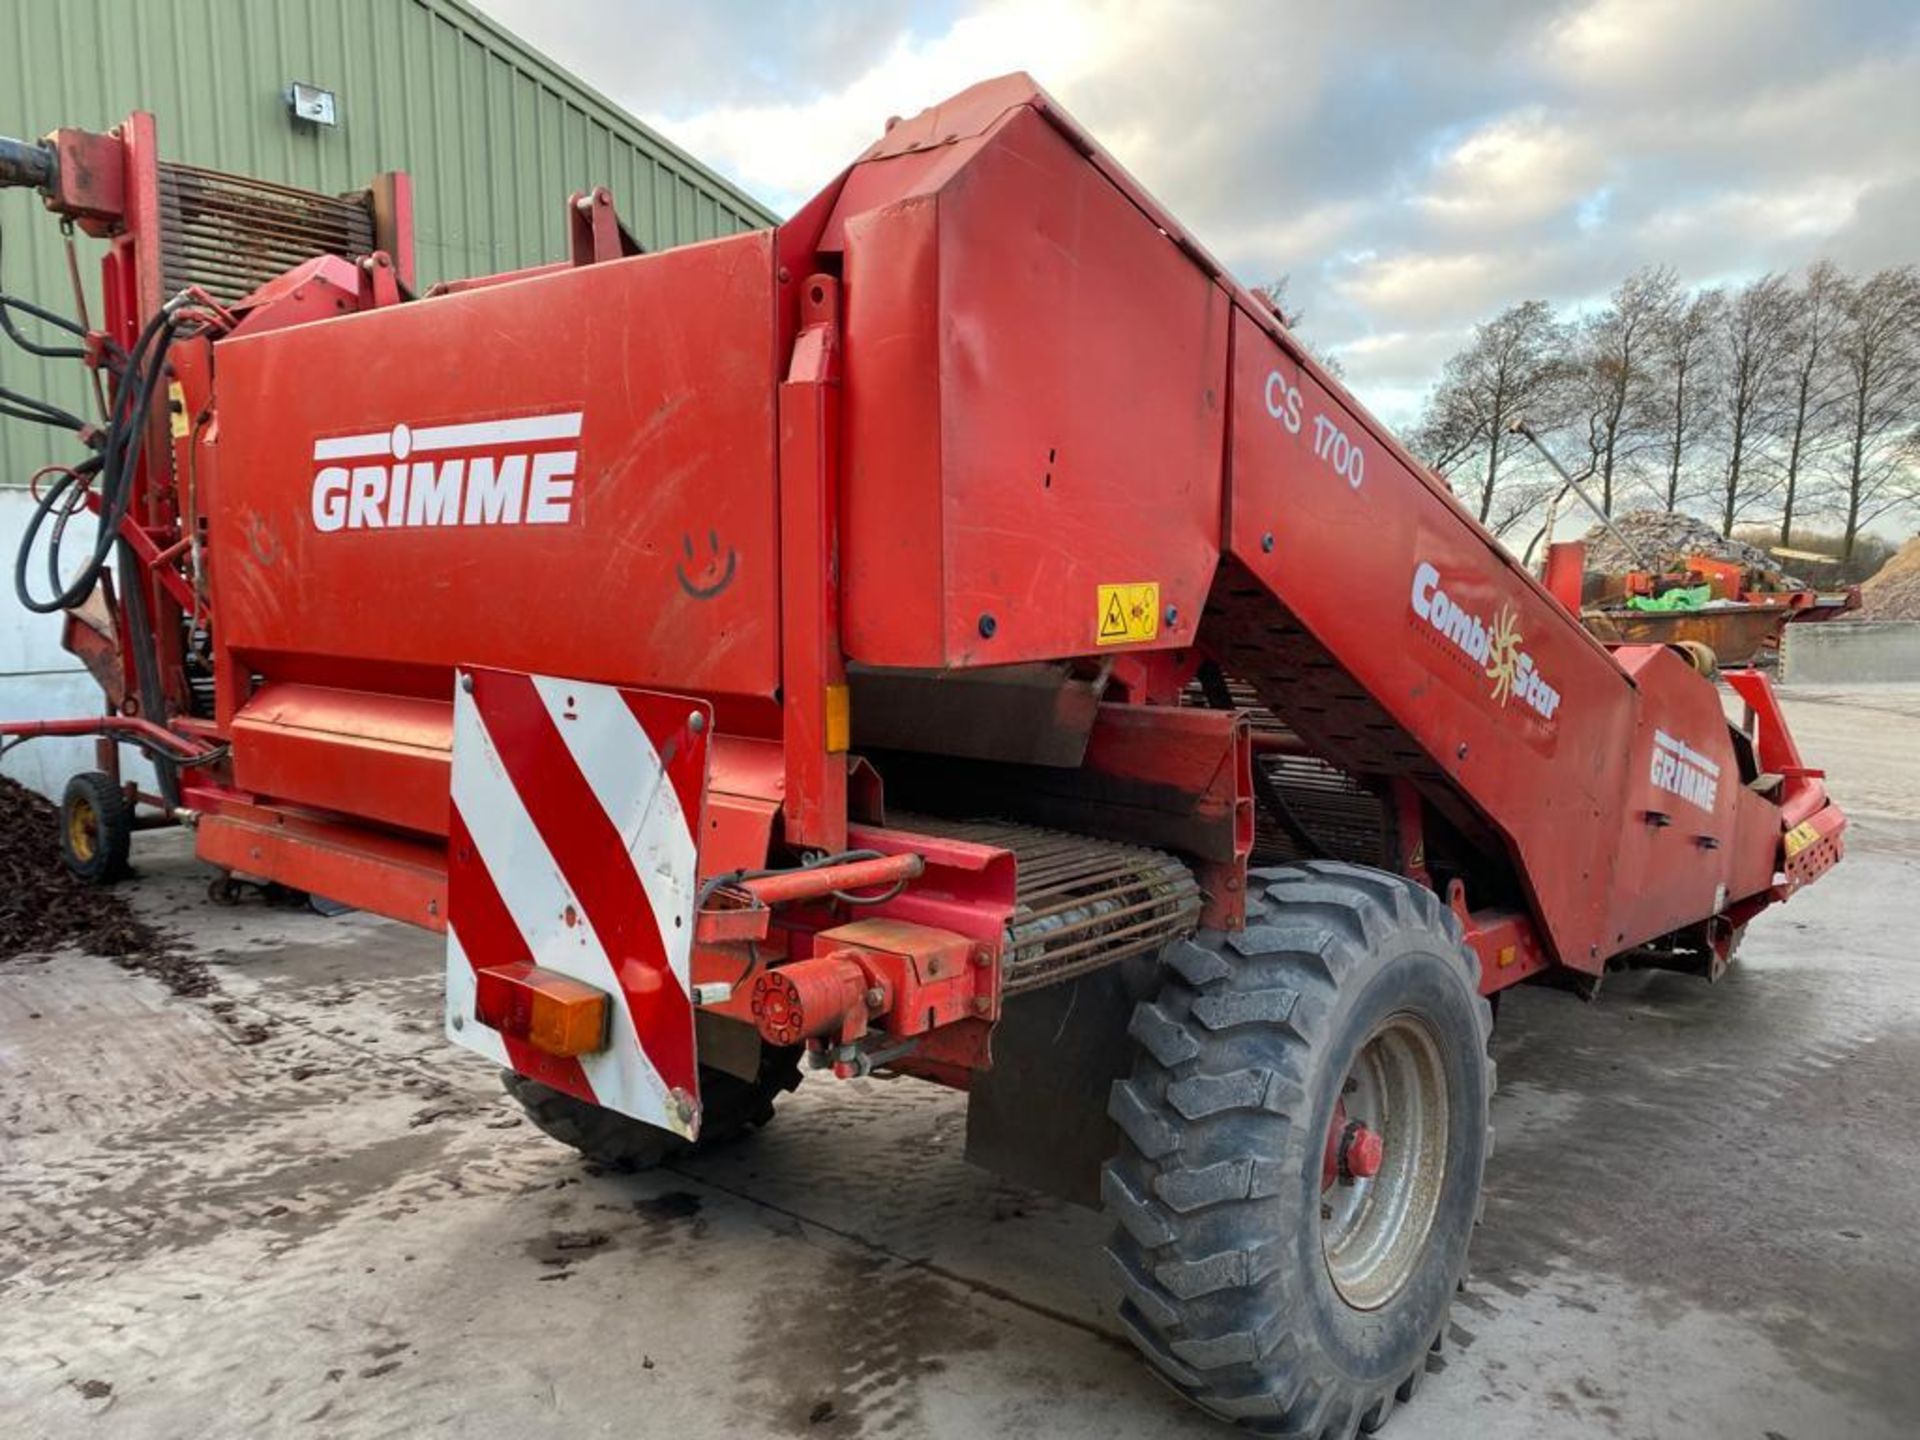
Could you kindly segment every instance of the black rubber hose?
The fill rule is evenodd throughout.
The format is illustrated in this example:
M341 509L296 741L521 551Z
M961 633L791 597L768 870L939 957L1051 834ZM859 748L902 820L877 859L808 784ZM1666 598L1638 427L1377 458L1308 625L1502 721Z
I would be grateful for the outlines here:
M38 357L61 359L85 359L88 351L82 346L58 345L44 345L29 338L14 324L9 311L18 309L40 321L76 335L84 336L85 331L65 318L23 299L0 293L0 329L22 349Z
M42 400L0 386L0 416L76 432L84 431L86 424L80 417Z
M86 348L67 345L48 346L31 339L18 329L8 311L16 309L43 323L83 339L86 334L85 328L75 321L27 300L6 294L0 285L0 329L26 352L42 358L71 359L86 359ZM4 229L0 227L0 255L3 255ZM0 157L0 170L4 170L4 159ZM12 142L0 141L0 148Z
M153 634L149 618L147 585L132 549L124 540L117 543L121 573L125 578L121 597L126 613L142 716L155 723L165 723L166 710ZM179 805L178 769L174 761L155 752L149 755L159 783L160 795L169 813Z
M1252 778L1258 799L1280 827L1305 853L1307 858L1321 859L1332 858L1327 850L1305 827L1291 808L1280 788L1256 757L1252 767ZM1223 672L1217 662L1209 660L1202 662L1196 677L1211 709L1232 710L1237 708Z
M74 580L63 587L59 579L60 535L83 500L75 487L83 487L89 467L76 467L42 493L25 527L15 565L15 591L23 607L34 613L52 613L81 603L93 589L119 537L120 525L131 503L134 477L144 444L154 396L165 371L165 359L174 334L174 316L165 309L149 321L127 359L99 457L99 526L92 554ZM54 593L44 598L34 596L27 578L33 548L43 527L58 510L59 516L48 550L49 583Z

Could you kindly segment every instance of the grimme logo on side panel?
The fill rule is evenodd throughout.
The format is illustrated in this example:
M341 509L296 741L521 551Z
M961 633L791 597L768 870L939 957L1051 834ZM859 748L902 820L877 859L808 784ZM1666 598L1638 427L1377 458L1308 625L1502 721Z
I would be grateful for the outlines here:
M1710 813L1715 807L1720 768L1717 762L1661 729L1655 730L1649 777L1655 787L1672 794Z
M574 410L510 419L412 428L403 423L384 431L315 440L312 454L317 467L312 486L311 515L320 530L564 524L572 519L582 411Z

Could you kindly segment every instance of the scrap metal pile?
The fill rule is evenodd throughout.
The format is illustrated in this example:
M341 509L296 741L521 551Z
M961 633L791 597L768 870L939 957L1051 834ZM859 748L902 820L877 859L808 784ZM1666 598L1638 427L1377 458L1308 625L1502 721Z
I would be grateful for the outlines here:
M1582 617L1591 632L1608 643L1664 643L1698 647L1694 652L1704 666L1768 664L1778 651L1782 630L1789 623L1832 619L1857 609L1861 602L1858 586L1824 593L1781 570L1779 558L1758 546L1724 535L1692 515L1655 510L1629 512L1591 530L1584 539L1584 573L1578 586Z
M1616 516L1612 526L1638 553L1632 553L1604 526L1596 525L1583 537L1587 548L1587 567L1590 572L1613 573L1644 569L1660 570L1683 569L1689 556L1703 555L1769 572L1779 577L1783 588L1795 588L1798 582L1780 573L1778 559L1759 547L1724 535L1691 514L1641 509Z

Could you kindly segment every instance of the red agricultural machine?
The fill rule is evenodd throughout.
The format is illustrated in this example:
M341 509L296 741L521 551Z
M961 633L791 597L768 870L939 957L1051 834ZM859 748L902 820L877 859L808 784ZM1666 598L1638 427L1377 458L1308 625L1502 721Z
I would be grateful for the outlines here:
M757 1126L803 1068L910 1075L969 1091L969 1155L1023 1181L1107 1206L1123 1323L1161 1376L1211 1412L1270 1434L1321 1437L1374 1429L1419 1384L1466 1263L1489 1142L1491 996L1551 976L1594 990L1610 968L1654 964L1718 975L1748 920L1838 860L1845 820L1798 753L1763 677L1729 672L1725 692L1664 645L1604 645L1505 552L1186 232L1028 78L992 80L901 122L779 229L643 255L601 191L571 198L569 261L413 291L404 181L343 197L308 195L160 161L149 120L4 149L0 172L110 246L104 329L76 325L70 350L109 382L97 423L10 394L9 412L75 429L88 458L42 479L40 524L16 577L101 679L107 714L3 731L94 734L152 757L156 794L104 774L75 780L65 827L76 867L104 875L124 861L133 804L190 827L199 856L233 877L277 882L446 933L448 1037L492 1059L542 1129L604 1161L651 1164ZM101 526L76 567L46 552L87 511Z

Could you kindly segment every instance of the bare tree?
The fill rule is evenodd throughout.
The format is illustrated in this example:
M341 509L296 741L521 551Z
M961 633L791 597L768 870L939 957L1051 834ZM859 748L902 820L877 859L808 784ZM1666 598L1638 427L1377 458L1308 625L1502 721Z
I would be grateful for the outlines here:
M1718 288L1699 290L1664 316L1656 337L1656 377L1664 477L1665 510L1675 512L1683 497L1683 478L1696 447L1711 433L1717 414L1716 338L1724 321L1725 295Z
M1885 514L1920 501L1920 441L1915 438L1920 425L1920 272L1910 265L1882 271L1846 289L1841 326L1835 339L1835 357L1841 373L1837 510L1844 515L1842 558L1850 557L1861 528Z
M1413 449L1427 464L1447 477L1470 468L1475 474L1468 502L1484 525L1503 519L1507 529L1520 518L1513 514L1495 515L1495 505L1513 448L1527 443L1508 432L1511 421L1526 418L1543 434L1563 421L1566 399L1568 331L1543 300L1518 303L1475 329L1471 342L1449 360L1413 437Z
M1783 276L1768 273L1736 292L1726 308L1720 330L1727 451L1722 486L1722 531L1730 534L1742 510L1766 494L1766 446L1779 424L1784 407L1787 374L1786 336L1791 307L1792 289Z
M1286 272L1267 282L1249 287L1253 294L1268 305L1285 326L1291 329L1299 325L1304 318L1304 311L1292 303L1289 293L1291 286L1291 273Z
M1818 448L1830 437L1839 392L1843 383L1832 353L1836 334L1845 320L1848 280L1833 262L1823 259L1810 266L1802 282L1791 296L1786 347L1791 374L1785 426L1787 443L1778 543L1790 545L1803 474Z
M1601 509L1612 514L1617 482L1654 441L1655 365L1659 332L1677 304L1677 282L1672 270L1650 267L1632 274L1614 292L1607 307L1580 325L1572 370L1577 402L1586 419L1592 473L1598 478Z
M1563 487L1547 480L1531 455L1515 454L1510 424L1520 418L1562 455L1577 481L1595 480L1596 498L1610 514L1630 483L1651 483L1669 512L1711 501L1725 532L1757 510L1784 546L1815 512L1845 520L1836 546L1850 558L1864 528L1903 509L1920 516L1920 266L1900 266L1859 281L1822 259L1798 280L1770 273L1730 293L1711 288L1685 293L1665 267L1644 268L1623 281L1604 310L1575 326L1560 321L1542 300L1517 303L1475 329L1471 340L1448 361L1409 443L1498 536L1553 512ZM1286 319L1285 278L1264 290Z
M1493 535L1504 540L1525 522L1534 526L1534 534L1522 553L1523 562L1530 564L1541 540L1545 538L1554 508L1565 501L1565 486L1551 473L1532 472L1516 477L1510 470L1508 479L1502 482L1491 510L1483 522ZM1522 551L1516 537L1508 542L1509 550Z
M1288 271L1267 282L1250 287L1253 294L1267 305L1293 335L1296 342L1326 371L1338 379L1344 377L1344 368L1337 356L1299 331L1306 317L1304 309L1293 303L1290 295L1291 275Z

